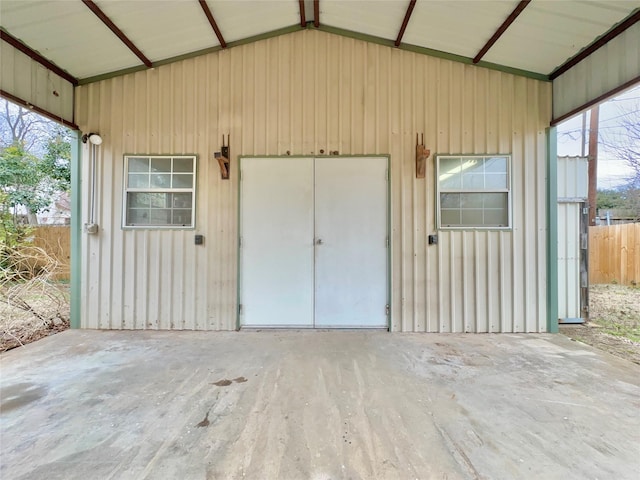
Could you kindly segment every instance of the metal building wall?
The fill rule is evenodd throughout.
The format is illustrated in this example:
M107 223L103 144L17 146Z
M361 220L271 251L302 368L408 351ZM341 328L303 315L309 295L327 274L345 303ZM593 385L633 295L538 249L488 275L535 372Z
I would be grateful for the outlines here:
M637 82L640 78L640 23L637 23L612 40L553 81L554 104L553 109L554 118L559 118L582 107L589 102L629 82Z
M558 157L557 174L558 196L558 318L582 318L580 299L581 280L580 267L581 232L580 227L581 203L586 201L588 194L588 157Z
M69 123L73 123L73 85L69 82L33 60L6 42L0 40L0 89L15 97L40 108L50 113L52 117L63 120Z
M237 290L237 228L238 196L237 155L307 155L338 150L340 154L391 154L392 273L392 331L494 332L537 332L546 330L545 209L545 129L551 118L551 84L316 31L307 30L258 42L77 88L77 121L84 131L97 131L104 137L99 160L98 211L99 235L83 235L83 287L82 326L91 328L230 329L236 328ZM415 132L423 133L426 146L434 153L512 153L513 231L441 231L439 245L427 246L427 235L435 232L435 185L433 157L429 159L426 179L415 179ZM123 153L197 153L199 160L196 231L122 230ZM212 153L219 149L223 133L231 136L232 180L222 181ZM88 148L84 151L83 216L88 216ZM193 245L194 232L205 235L204 247Z

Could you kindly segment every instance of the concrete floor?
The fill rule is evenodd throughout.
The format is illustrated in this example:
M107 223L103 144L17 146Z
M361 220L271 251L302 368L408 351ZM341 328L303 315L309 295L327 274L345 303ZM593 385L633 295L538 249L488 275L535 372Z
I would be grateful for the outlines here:
M63 333L1 355L0 478L5 479L330 479L637 479L640 468L640 367L572 341L560 335L430 335L371 332L267 331L238 333L77 331Z

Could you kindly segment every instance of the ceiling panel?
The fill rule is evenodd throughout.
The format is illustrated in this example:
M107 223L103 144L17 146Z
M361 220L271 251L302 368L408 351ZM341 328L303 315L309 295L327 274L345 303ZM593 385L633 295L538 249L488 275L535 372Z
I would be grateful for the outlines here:
M325 0L320 2L320 20L321 24L367 34L391 40L395 40L401 27L409 3L408 1L388 0L366 1L347 0L343 1L333 0Z
M294 25L300 25L299 1L277 0L230 0L208 0L208 4L226 42L228 43Z
M490 38L518 4L520 0L496 1L437 1L417 2L402 42L419 46L473 58Z
M0 17L2 27L29 46L74 76L80 78L140 65L139 59L80 1L27 1L1 0L0 5Z
M113 21L144 55L153 62L219 45L219 42L202 9L196 0L165 0L160 2L121 0L98 0L94 3Z
M562 64L626 17L640 5L639 0L575 1L564 0L560 1L536 0L531 3L487 54L483 60L541 73L549 74L558 66Z

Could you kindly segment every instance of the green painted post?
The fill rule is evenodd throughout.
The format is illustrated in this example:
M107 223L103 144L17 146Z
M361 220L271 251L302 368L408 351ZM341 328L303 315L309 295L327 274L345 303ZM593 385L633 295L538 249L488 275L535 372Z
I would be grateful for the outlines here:
M547 220L547 331L550 333L558 333L558 225L557 202L557 132L556 127L546 128L547 152L547 196L546 200Z
M70 270L71 274L71 303L70 320L71 328L80 328L81 295L80 297L81 285L81 238L82 232L81 209L81 162L82 154L81 149L82 144L80 140L81 131L73 131L71 142L71 266Z

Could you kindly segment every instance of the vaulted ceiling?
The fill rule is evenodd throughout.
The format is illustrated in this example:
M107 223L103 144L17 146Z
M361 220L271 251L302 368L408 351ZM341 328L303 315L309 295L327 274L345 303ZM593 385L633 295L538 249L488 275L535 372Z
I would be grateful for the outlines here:
M40 62L49 62L49 69L55 68L74 84L89 82L103 77L152 67L185 57L231 47L255 39L305 28L316 28L431 54L440 55L493 68L504 68L539 78L553 78L598 46L640 20L640 2L636 0L571 1L532 0L198 0L1 0L0 5L0 22L2 39Z

